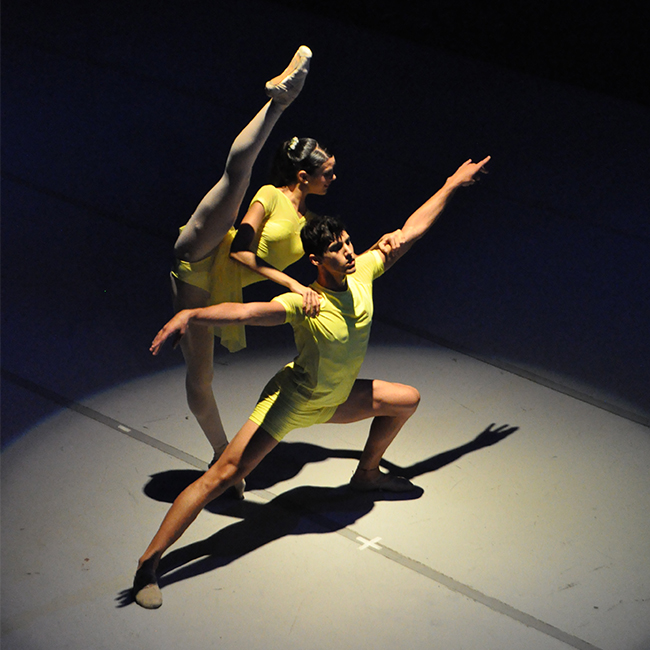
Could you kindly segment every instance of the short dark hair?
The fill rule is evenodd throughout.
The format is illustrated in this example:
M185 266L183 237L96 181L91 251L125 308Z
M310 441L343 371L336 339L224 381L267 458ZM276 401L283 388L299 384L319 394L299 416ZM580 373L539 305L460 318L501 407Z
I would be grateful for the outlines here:
M313 215L307 222L301 231L301 240L306 255L313 254L319 257L323 255L331 243L340 239L343 232L347 230L346 226L340 218L329 216L323 216Z
M298 172L303 170L311 175L330 158L331 154L313 138L299 138L295 137L284 142L277 151L272 165L270 182L278 188L296 182Z

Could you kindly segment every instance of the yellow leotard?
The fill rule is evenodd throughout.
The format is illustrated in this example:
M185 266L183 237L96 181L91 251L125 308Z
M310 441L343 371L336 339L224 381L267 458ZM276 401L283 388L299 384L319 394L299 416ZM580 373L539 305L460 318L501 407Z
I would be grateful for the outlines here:
M310 286L322 296L319 316L310 319L303 314L301 297L297 294L287 293L273 299L286 308L286 322L292 325L298 353L297 357L274 376L265 388L250 419L279 441L291 430L329 421L336 409L349 396L366 354L373 313L372 285L374 280L383 273L384 267L381 255L377 250L361 254L356 261L356 272L347 278L349 287L344 291L331 291L315 283Z
M256 194L250 203L259 202L264 208L264 220L250 248L256 255L278 270L282 270L302 257L304 253L300 237L300 233L306 218L298 214L287 196L273 185L264 185ZM237 231L233 226L228 232L222 241L212 254L205 259L192 263L177 259L172 274L180 280L211 293L209 304L219 304L225 302L242 302L242 288L266 278L230 258L230 248ZM221 328L213 328L215 335L221 339L221 344L232 353L246 347L245 330L243 326L232 325Z

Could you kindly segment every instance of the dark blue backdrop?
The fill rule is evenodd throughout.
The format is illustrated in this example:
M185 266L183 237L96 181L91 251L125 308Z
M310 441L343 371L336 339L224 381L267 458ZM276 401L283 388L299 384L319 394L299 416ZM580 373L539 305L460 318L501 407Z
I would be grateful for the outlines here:
M306 90L277 128L255 171L254 186L263 183L272 147L293 134L316 136L337 155L339 179L328 198L312 207L338 213L346 219L360 249L399 224L465 159L493 155L489 178L458 196L433 233L378 286L378 317L514 370L647 422L650 413L648 244L650 194L646 164L650 127L643 86L635 82L642 63L625 59L624 52L637 52L636 32L630 32L627 48L614 38L629 26L600 14L581 23L572 13L552 24L562 38L547 39L547 68L539 68L540 47L552 23L547 13L528 20L497 3L492 10L474 3L430 3L429 13L394 12L388 5L327 3L337 11L267 2L24 2L3 3L2 295L3 440L10 440L57 406L48 390L71 400L181 361L177 354L152 360L146 352L150 338L171 313L167 278L174 235L219 173L231 139L263 102L262 83L280 70L303 41L315 51ZM601 66L600 86L584 75L566 33L572 29L583 43L594 41L591 61ZM598 32L609 23L610 58L604 57ZM252 333L252 346L265 344L269 333ZM249 293L249 298L272 295L268 286ZM299 264L294 272L302 277L310 270ZM568 79L554 70L573 69Z

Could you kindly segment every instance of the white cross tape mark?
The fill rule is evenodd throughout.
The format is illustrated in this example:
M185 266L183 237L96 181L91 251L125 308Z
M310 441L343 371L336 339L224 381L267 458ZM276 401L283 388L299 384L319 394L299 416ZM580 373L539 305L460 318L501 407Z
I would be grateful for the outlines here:
M360 552L370 547L376 550L380 550L381 548L377 543L382 537L378 537L371 539L373 540L368 540L358 535L357 541L361 542L361 546L359 548Z

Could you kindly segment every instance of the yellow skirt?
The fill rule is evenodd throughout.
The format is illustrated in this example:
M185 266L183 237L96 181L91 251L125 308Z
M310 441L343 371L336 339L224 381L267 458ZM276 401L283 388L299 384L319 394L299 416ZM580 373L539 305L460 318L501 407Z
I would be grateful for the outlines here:
M232 242L237 232L233 226L228 232L220 244L210 256L197 262L189 262L177 259L172 270L172 275L181 281L204 290L210 294L209 305L231 302L242 303L242 265L231 259L229 255ZM216 336L221 339L221 344L231 352L235 352L246 347L245 327L237 324L228 326L211 328Z

